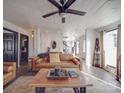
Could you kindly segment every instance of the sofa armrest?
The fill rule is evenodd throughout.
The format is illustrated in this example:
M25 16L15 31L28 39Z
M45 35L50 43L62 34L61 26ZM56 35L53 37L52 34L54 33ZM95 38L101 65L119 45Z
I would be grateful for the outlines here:
M35 70L36 64L36 62L39 58L40 60L40 58L36 56L36 57L31 58L32 62L31 60L32 64L32 70Z
M3 66L12 66L13 68L12 72L13 74L13 78L17 77L16 76L16 62L3 62Z
M33 57L31 63L32 61L32 70L34 70L36 65L36 60L34 60Z
M79 62L80 60L80 58L76 56L73 57L76 58Z
M73 60L74 64L79 65L79 69L82 70L82 63L79 58L80 57L75 57Z
M81 63L75 58L74 57L73 62L74 64L79 65Z

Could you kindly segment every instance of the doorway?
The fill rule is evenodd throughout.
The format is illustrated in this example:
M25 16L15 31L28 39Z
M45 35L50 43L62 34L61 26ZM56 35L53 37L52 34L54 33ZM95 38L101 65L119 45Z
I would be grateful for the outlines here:
M28 63L28 50L29 44L29 40L28 36L24 35L25 34L20 34L20 65L23 65Z
M104 56L105 58L104 57L105 63L105 69L108 71L114 73L112 74L116 74L116 66L117 52L117 30L115 30L108 32L104 33L103 39L104 43L103 41L104 45Z
M18 33L12 30L5 28L3 28L3 62L16 62L16 65L18 65Z

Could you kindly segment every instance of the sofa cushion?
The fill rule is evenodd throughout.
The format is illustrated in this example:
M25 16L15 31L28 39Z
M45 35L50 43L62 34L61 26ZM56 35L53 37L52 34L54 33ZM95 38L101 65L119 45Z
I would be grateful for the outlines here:
M3 67L3 71L4 73L8 73L12 71L13 71L13 66L9 65L11 66L8 66L4 65Z
M61 64L57 65L62 67L65 68L78 68L79 67L79 63L78 65L74 65L76 64L72 62L74 61L61 61ZM39 64L36 64L36 67L39 68L51 68L56 66L56 64L52 64L48 62L43 62Z
M64 68L67 68L65 67L70 68L76 68L80 66L78 65L76 65L72 62L74 61L61 61L62 65L60 65Z
M78 65L74 65L76 64L71 61L67 62L69 61L61 61L61 64L58 65L49 63L50 62L43 62L39 64L36 64L35 66L35 70L38 70L42 68L53 68L57 66L59 66L63 68L79 68L80 67L79 63Z
M55 67L55 64L52 64L48 62L42 62L44 63L37 64L36 67L39 68L48 68Z
M63 61L69 61L73 59L75 57L71 54L61 54L60 52L60 60Z

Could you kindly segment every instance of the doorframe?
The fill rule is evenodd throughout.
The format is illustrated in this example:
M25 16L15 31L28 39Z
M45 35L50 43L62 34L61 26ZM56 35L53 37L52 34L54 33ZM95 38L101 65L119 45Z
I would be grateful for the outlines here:
M16 67L18 67L18 32L15 31L7 28L6 27L2 27L4 28L2 29L10 32L12 32L17 36L16 40L17 38L17 45L15 45L17 49L17 52L16 50L17 54L16 53L17 57L16 62ZM14 39L15 41L15 38Z
M27 38L28 46L27 49L28 47L27 52L27 58L28 56L27 60L28 60L29 56L29 36L24 34L20 33L20 53L19 54L21 55L21 36L26 36ZM21 65L21 56L20 57L20 61L19 59L20 63L19 65ZM29 62L27 62L27 63L28 63Z

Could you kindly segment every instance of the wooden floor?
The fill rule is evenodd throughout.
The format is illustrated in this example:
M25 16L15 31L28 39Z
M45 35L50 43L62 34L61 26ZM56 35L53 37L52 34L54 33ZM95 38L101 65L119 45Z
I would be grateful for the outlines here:
M31 68L30 69L27 63L25 64L20 65L20 66L17 72L17 77L21 76L25 76L28 75L26 76L31 75L35 75L37 72L32 71Z
M82 71L94 77L102 80L113 85L118 86L116 87L121 87L120 81L119 83L115 78L116 78L115 75L111 74L113 73L108 72L103 69L96 67L91 66L89 67L85 65L87 64L83 63L83 70Z

